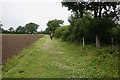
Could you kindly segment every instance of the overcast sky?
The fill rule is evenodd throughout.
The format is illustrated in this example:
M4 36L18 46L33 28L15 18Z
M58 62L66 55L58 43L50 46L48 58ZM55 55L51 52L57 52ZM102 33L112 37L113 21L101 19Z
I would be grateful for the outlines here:
M2 27L5 29L10 29L8 28L13 27L15 28L19 26L19 25L24 26L26 23L33 22L40 25L38 29L38 31L43 30L47 27L46 24L49 20L59 19L61 20L65 20L64 25L69 25L68 18L71 14L71 12L67 10L67 8L66 7L62 7L61 2L63 0L0 0L0 20L4 26Z

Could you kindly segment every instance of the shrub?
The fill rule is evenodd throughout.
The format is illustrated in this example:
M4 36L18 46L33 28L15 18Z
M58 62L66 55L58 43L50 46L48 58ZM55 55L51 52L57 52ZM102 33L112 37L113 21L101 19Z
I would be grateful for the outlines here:
M60 26L62 27L58 27L55 31L55 37L58 38L62 38L62 40L66 40L66 39L68 35L68 27L70 26Z

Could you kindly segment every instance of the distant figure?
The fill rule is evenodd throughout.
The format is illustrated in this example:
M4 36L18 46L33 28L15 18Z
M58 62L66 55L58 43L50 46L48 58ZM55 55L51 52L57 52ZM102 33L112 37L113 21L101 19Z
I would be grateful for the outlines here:
M52 41L52 39L53 35L51 33L50 37Z

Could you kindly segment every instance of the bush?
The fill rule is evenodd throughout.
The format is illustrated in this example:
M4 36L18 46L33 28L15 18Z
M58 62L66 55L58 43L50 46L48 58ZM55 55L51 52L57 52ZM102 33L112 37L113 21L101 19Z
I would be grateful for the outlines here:
M62 27L58 27L55 31L55 37L58 38L63 38L61 39L65 41L68 35L68 27L70 26L60 26Z
M120 26L119 26L112 28L112 29L111 33L113 38L114 38L114 44L120 44Z
M64 41L66 41L69 34L68 28L66 27L65 31L62 32L61 39Z

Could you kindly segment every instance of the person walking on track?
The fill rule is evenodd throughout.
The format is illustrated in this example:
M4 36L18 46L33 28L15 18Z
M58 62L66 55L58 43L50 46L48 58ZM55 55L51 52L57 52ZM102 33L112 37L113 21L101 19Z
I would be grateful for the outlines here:
M52 39L53 35L51 33L50 37L52 41Z

